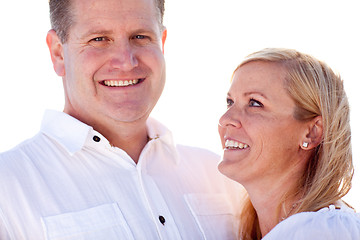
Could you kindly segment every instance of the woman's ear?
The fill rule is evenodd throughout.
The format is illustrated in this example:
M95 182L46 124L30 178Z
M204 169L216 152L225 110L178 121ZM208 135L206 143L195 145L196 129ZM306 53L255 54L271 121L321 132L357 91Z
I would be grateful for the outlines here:
M54 69L58 76L63 76L65 75L64 56L63 49L63 45L55 31L56 30L50 30L47 35L46 40L46 42L48 46L53 64Z
M300 147L305 150L308 150L316 148L321 142L323 138L323 125L322 116L318 116L313 119L307 123L307 128L301 143L300 142Z

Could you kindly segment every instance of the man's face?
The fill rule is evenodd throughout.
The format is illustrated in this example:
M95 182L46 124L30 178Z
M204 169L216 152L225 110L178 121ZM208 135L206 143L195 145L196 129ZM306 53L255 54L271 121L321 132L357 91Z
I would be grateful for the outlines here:
M127 123L141 121L145 121L161 95L165 82L165 63L163 53L163 48L167 32L162 30L159 24L157 9L153 0L73 0L72 5L73 18L74 22L70 29L68 41L62 45L64 70L57 73L63 77L65 94L65 112L92 126L123 122Z

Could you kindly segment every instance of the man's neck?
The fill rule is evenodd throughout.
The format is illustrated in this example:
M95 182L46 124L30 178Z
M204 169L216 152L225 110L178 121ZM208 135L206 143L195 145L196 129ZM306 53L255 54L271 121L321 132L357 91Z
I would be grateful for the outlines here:
M113 147L117 147L125 151L133 160L136 164L138 163L140 155L143 149L147 143L149 139L147 133L146 128L144 128L143 131L132 132L131 134L119 134L113 131L112 132L105 135L104 136L108 139L110 143Z
M143 117L136 120L125 122L127 121L120 121L104 116L100 118L95 115L84 112L80 114L75 111L70 111L73 109L69 106L68 109L65 108L64 112L70 115L88 125L93 127L93 129L97 131L103 135L110 143L113 147L117 147L123 150L132 158L135 163L137 163L139 159L141 153L148 141L148 137L146 124L147 116L144 115Z
M95 126L94 129L100 132L104 136L105 136L110 143L113 147L117 147L123 150L132 158L135 163L138 163L139 158L142 151L148 141L148 137L147 130L145 122L141 124L139 123L135 124L131 123L127 124L114 124L110 128L103 126Z

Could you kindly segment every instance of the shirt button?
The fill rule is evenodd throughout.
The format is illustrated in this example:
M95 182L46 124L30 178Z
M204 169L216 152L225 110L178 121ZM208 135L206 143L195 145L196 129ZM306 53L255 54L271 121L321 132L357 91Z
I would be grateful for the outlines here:
M159 216L159 220L162 225L164 225L166 220L165 219L163 216Z
M99 139L101 138L95 135L93 138L94 141L96 142L100 142L101 139Z

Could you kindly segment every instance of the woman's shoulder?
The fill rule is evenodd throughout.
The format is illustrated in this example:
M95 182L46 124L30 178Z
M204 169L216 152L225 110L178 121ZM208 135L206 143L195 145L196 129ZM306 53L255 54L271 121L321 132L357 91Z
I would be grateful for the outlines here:
M303 240L308 239L345 240L360 239L360 214L343 204L331 205L316 212L304 212L296 214L286 219L279 224L263 238L264 240L277 239L286 239Z

